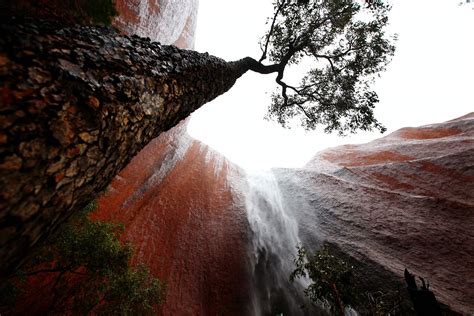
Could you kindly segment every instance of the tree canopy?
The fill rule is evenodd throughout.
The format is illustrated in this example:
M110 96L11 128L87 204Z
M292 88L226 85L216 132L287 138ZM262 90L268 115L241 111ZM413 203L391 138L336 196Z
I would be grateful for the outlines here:
M370 88L375 77L384 70L395 50L393 43L396 38L385 33L390 6L379 0L363 2L355 0L275 0L274 4L274 16L268 19L269 28L261 41L262 54L258 62L254 60L250 69L262 73L277 73L276 81L280 86L280 92L272 94L272 102L269 108L268 117L275 119L284 126L295 118L300 118L302 125L307 129L314 129L319 125L325 126L325 132L337 131L341 134L358 130L370 130L375 128L383 132L385 129L376 119L373 112L374 106L379 100L377 93ZM284 76L287 66L298 64L307 59L311 60L310 67L297 87L284 81ZM263 64L267 59L271 64Z

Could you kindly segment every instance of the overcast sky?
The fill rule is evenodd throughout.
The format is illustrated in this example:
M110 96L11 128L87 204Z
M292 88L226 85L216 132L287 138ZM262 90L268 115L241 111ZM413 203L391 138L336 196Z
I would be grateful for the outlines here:
M458 6L459 0L417 0L413 1L392 1L391 29L399 35L396 54L388 69L377 82L375 88L381 100L375 109L376 116L388 129L388 133L405 126L416 126L449 120L474 111L474 11L468 6ZM261 75L249 73L240 78L231 90L194 113L188 128L190 134L220 152L239 165L246 168L289 167L301 167L318 151L325 148L344 144L365 142L383 136L379 133L362 133L342 138L317 131L307 132L300 128L284 129L274 122L265 121L263 117L270 102L270 93L276 89L273 75ZM257 42L265 30L265 19L272 14L271 0L200 0L196 38L196 50L209 53L228 60L251 56L258 59L261 53Z

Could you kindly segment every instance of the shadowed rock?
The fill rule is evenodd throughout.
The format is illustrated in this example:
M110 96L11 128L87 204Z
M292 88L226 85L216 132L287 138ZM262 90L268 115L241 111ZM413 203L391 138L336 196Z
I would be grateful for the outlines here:
M433 293L429 289L429 284L427 285L424 280L424 279L420 277L422 283L422 287L418 287L414 276L405 268L404 274L405 280L407 284L407 288L410 294L417 315L422 316L441 316L441 312L436 299Z

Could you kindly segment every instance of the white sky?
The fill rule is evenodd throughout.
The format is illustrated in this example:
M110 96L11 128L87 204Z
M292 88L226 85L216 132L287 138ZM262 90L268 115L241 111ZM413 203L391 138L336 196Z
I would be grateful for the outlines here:
M376 116L388 129L388 133L405 126L416 126L449 120L474 111L474 10L467 6L458 6L459 0L416 0L412 1L392 1L391 29L399 35L395 56L388 69L376 83L375 89L379 95L380 101L375 110ZM274 82L274 75L261 75L250 72L239 79L230 91L204 106L193 114L188 129L190 134L223 154L231 160L244 168L301 167L311 159L316 152L325 148L350 143L363 143L382 136L379 132L363 133L341 138L336 135L327 135L319 131L306 132L301 128L284 129L274 122L265 121L263 117L270 102L270 94L278 87ZM271 0L200 0L195 50L209 53L228 60L235 60L247 56L259 58L261 54L258 44L259 38L266 30L265 19L272 14Z

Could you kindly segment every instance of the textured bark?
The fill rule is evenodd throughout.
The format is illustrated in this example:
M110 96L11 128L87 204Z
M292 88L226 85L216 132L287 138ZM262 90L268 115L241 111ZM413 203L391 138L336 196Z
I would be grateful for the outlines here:
M46 236L75 211L79 210L106 188L114 175L118 173L137 152L161 132L169 129L202 105L228 90L247 69L241 63L228 63L216 57L154 43L144 38L123 36L108 28L80 27L62 27L50 22L19 22L12 20L0 26L0 258L0 271L3 276L20 264L33 245Z

